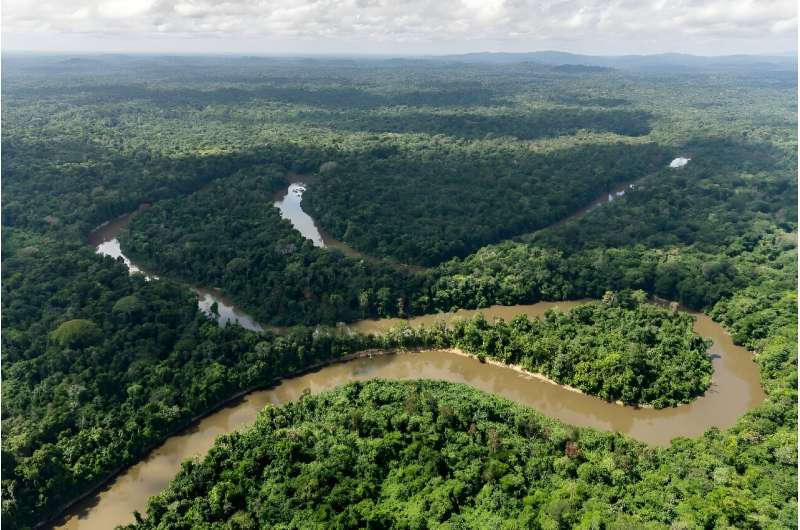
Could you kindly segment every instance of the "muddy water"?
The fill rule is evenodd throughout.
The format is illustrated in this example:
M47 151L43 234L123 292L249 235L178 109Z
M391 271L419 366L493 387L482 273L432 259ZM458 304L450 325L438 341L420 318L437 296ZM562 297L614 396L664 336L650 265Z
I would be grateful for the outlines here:
M493 372L499 379L488 388L469 382L474 385L535 408L546 415L570 424L624 433L651 444L665 445L676 436L698 436L712 426L723 428L732 426L743 414L764 400L765 396L760 384L760 372L749 351L734 344L729 334L706 314L691 312L695 318L694 330L698 334L713 341L709 350L714 370L711 386L705 394L689 404L667 409L638 409L606 402L547 382L526 378L508 368L500 367L500 372ZM542 316L547 309L566 311L585 301L545 302L524 306L494 306L480 310L488 319L502 318L508 320L519 314L525 314L531 317ZM401 319L364 320L351 326L352 330L364 333L380 333L399 323ZM447 321L455 316L469 318L478 311L461 310L454 313L417 317L407 322L413 326L432 326L438 321ZM520 378L526 382L520 384Z
M263 406L281 404L296 399L307 389L315 393L352 381L376 378L403 380L426 378L467 384L535 408L544 414L570 424L624 433L647 443L665 445L676 436L698 436L712 426L723 428L733 425L739 417L764 399L758 369L748 351L733 344L729 335L706 315L696 314L695 332L714 341L710 351L714 368L712 386L706 394L688 405L664 410L636 409L606 402L501 366L480 363L475 359L451 352L431 351L361 358L325 367L315 372L284 381L274 389L252 392L236 404L217 411L185 431L170 438L141 462L121 474L101 492L89 498L71 511L57 528L76 529L108 528L133 521L132 510L143 511L148 498L164 489L177 472L183 459L203 456L219 435L249 426ZM290 187L287 194L276 202L283 215L318 246L330 246L356 257L369 258L334 240L327 240L301 208L302 190ZM91 233L89 240L98 253L122 258L132 272L154 277L121 253L117 236L136 213L132 213L105 224ZM218 306L220 323L237 322L250 329L262 329L251 317L239 311L218 290L192 288L199 295L199 308L208 314L214 301ZM566 311L580 302L560 302L518 306L494 306L480 311L489 319L498 318L509 319L516 315L540 316L549 308ZM379 333L401 322L398 318L354 323L350 329L364 333ZM407 321L413 326L428 325L457 316L468 318L477 312L464 310L453 313L418 317ZM603 203L604 199L573 215L571 219L581 216ZM608 202L629 188L621 187L607 197ZM294 223L303 216L307 222Z
M273 389L252 392L240 402L210 415L186 431L169 439L144 460L118 477L104 490L73 511L71 517L59 528L74 529L108 528L133 521L132 510L144 510L148 497L161 491L178 471L182 460L205 454L218 435L247 427L266 404L279 405L298 398L306 388L315 393L352 381L379 378L401 380L427 378L467 384L535 408L544 414L570 424L624 433L651 444L665 445L675 436L698 436L711 426L729 427L743 414L765 399L759 383L759 372L748 351L734 345L722 328L705 315L698 314L695 329L697 333L714 341L710 349L715 370L711 390L691 404L664 410L638 409L609 403L541 380L506 367L480 363L475 359L451 352L431 351L366 357L328 366L311 373L287 380ZM548 309L566 310L581 302L561 302L509 307L497 306L481 310L487 318L511 318L519 313L538 317ZM399 321L390 320L356 322L351 328L366 333L383 331ZM475 311L460 311L455 313L420 317L409 321L411 325L428 325L457 316L470 317Z
M120 233L141 210L139 210L122 216L101 225L89 234L88 241L95 249L96 253L122 259L132 275L137 273L145 275L146 279L159 279L156 275L149 272L142 266L136 263L122 253L118 237ZM216 319L219 324L223 326L232 323L237 323L247 329L254 331L263 331L264 329L253 317L235 307L230 299L217 289L188 286L198 297L198 307L203 313ZM216 314L212 309L213 303L217 303Z

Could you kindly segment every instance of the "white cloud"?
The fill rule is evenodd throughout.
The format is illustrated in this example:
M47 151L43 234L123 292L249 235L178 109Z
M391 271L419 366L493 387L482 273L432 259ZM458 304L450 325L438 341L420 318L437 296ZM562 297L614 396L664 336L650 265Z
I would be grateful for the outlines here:
M187 39L227 38L234 40L246 37L290 41L296 39L330 39L383 47L396 43L415 43L435 49L438 43L494 42L505 48L536 47L536 43L573 42L587 48L597 46L601 51L612 43L634 50L640 42L662 42L664 48L683 49L689 46L700 54L709 42L739 43L743 51L755 49L744 41L765 43L786 50L794 50L797 25L797 0L402 0L59 0L3 0L3 31L15 35L101 35L132 39L158 35Z
M155 4L155 0L106 0L98 3L97 8L97 12L100 17L111 18L131 19L131 18L147 14Z

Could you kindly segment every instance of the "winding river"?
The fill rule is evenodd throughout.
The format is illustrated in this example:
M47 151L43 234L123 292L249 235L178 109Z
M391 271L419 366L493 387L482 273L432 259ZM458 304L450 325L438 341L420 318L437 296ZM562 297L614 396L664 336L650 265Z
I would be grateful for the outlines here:
M140 462L120 474L103 489L72 508L56 527L68 529L108 528L133 521L132 510L144 511L148 498L165 488L177 472L183 460L204 455L219 435L248 427L266 405L278 405L297 399L306 389L316 393L353 381L377 378L404 380L427 378L466 384L534 408L546 415L570 424L620 432L653 445L664 445L677 436L698 436L711 427L728 428L740 417L765 399L760 383L760 374L750 352L734 344L722 327L704 314L693 313L696 319L694 328L697 333L714 341L710 349L714 370L711 388L704 395L687 405L660 410L622 406L580 393L508 367L481 363L476 359L450 351L424 351L394 354L362 356L325 366L309 373L286 379L273 388L253 392L202 419L184 431L170 438ZM122 258L133 273L152 275L122 254L117 236L135 214L130 214L103 225L92 233L89 240L99 253ZM192 288L199 296L199 307L208 313L213 302L219 304L219 323L237 322L251 329L263 329L253 319L238 310L217 291ZM480 310L488 319L499 318L509 319L516 315L540 316L548 309L567 311L582 301L544 302L531 305L494 306ZM352 330L363 333L380 333L399 323L399 319L364 320L351 325ZM456 316L469 317L478 311L461 310L453 313L417 317L407 321L411 326L430 325Z
M714 368L712 385L707 393L688 405L660 410L628 407L610 403L543 380L507 367L481 363L476 359L448 351L425 351L360 357L326 366L315 371L284 380L274 388L252 392L240 400L206 417L182 432L170 438L141 461L118 476L104 489L71 510L68 519L61 521L59 528L72 529L108 528L133 521L132 510L144 511L148 498L164 489L178 471L183 460L204 455L219 435L244 428L253 423L259 411L268 405L279 405L299 398L306 389L316 393L353 381L381 378L394 380L435 379L466 384L534 408L546 415L570 424L620 432L654 445L665 445L676 436L698 436L712 426L723 428L732 426L740 416L764 400L758 369L748 351L733 344L729 335L706 315L696 314L695 332L714 341L710 351ZM542 303L526 306L496 306L480 310L488 317L508 318L521 313L531 316L540 316L548 309L567 310L580 302ZM381 332L397 322L388 320L358 322L351 327L359 332ZM429 315L410 320L410 325L430 325L440 318L447 320L454 315L468 317L475 311L461 311L445 315Z
M102 224L91 232L88 238L88 243L93 246L98 254L109 256L117 259L121 258L132 274L143 274L146 279L155 279L159 277L147 271L145 267L133 261L122 253L118 237L120 233L142 209L129 213ZM254 331L261 331L265 329L254 318L235 307L230 299L218 289L188 286L198 297L198 308L205 314L213 317L222 325L236 323L247 329ZM212 307L216 303L217 313L213 312Z

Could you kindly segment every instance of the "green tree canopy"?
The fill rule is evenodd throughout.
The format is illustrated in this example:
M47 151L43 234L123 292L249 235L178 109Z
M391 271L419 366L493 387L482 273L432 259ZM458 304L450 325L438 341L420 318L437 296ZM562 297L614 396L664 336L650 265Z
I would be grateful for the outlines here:
M101 331L95 323L89 320L81 319L73 319L62 323L50 334L51 340L60 346L69 348L89 346L96 343L99 339L101 335Z

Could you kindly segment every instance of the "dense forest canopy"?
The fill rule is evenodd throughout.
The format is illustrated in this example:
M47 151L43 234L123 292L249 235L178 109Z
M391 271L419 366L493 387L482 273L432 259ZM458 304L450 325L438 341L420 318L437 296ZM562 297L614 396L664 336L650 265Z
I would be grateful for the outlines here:
M692 331L692 317L684 313L675 313L643 303L647 296L642 290L632 293L625 291L619 293L607 292L602 303L579 306L568 313L548 312L543 319L530 320L522 314L509 322L490 324L480 316L456 325L449 343L481 357L488 356L507 364L518 365L530 372L544 374L555 381L611 401L620 401L631 404L647 404L662 407L689 401L706 390L710 383L712 368L706 350L708 344Z
M319 333L310 328L299 328L287 336L261 335L233 326L222 328L199 313L192 293L169 281L145 281L141 275L129 275L122 263L96 257L86 245L36 239L17 231L4 231L3 301L5 317L3 339L3 449L4 525L23 527L51 514L77 493L91 488L121 466L133 464L167 436L239 391L273 382L278 378L315 362L371 346L359 336L339 336L330 331ZM91 341L61 341L66 331L84 333L73 324L77 323L101 330Z
M169 489L151 499L145 520L129 528L196 528L200 527L271 528L316 527L323 528L674 528L792 526L795 516L789 505L782 511L760 501L768 497L779 498L790 483L771 480L759 473L772 471L784 478L794 456L781 451L783 462L751 452L741 464L729 460L725 446L735 439L712 430L700 440L683 440L668 449L654 449L613 434L566 427L526 408L461 385L428 381L402 383L375 381L353 384L276 409L267 408L249 432L221 437L202 463L187 461ZM748 481L739 475L740 469L750 469L762 495L758 501L745 494ZM750 435L759 432L759 423L748 417L741 425ZM703 454L700 466L692 462L697 451Z
M532 153L523 145L482 144L465 146L458 139L434 139L430 145L392 154L365 152L357 159L340 160L334 168L324 172L303 198L309 210L334 236L368 253L391 256L408 262L433 265L453 256L463 256L483 245L538 229L562 219L623 182L635 180L667 164L668 156L664 149L650 143L629 144L616 142L560 148L547 153Z
M161 201L137 216L122 239L123 248L140 263L147 264L149 269L169 272L173 277L185 279L195 284L222 287L261 322L282 325L323 322L327 323L398 314L398 300L408 299L421 285L420 279L384 264L352 259L314 246L311 241L301 236L272 204L276 191L286 188L285 169L272 167L256 167L215 181L201 190L188 196Z
M234 394L359 348L397 346L391 337L367 338L317 326L372 316L401 316L461 308L602 296L608 291L639 290L707 311L755 354L769 399L731 428L655 450L614 435L572 429L473 390L440 383L355 385L265 414L253 431L223 440L207 461L187 466L173 486L152 504L142 525L291 524L293 516L352 527L403 520L454 527L525 521L541 526L794 527L797 507L796 75L780 65L629 69L569 67L518 59L370 60L95 56L91 57L11 57L3 62L2 450L3 525L24 529L59 513L64 505ZM299 173L311 179L302 204L322 228L376 260L356 260L306 242L271 205L273 194ZM294 327L285 336L220 327L198 314L194 295L179 282L220 287L264 322ZM129 276L123 264L95 254L85 241L93 226L150 203L122 238L123 249L154 268L162 280ZM559 222L617 184L634 181L635 189L577 219ZM687 400L707 384L707 365L695 354L695 379L662 404ZM661 329L699 353L683 322L666 319ZM588 391L603 395L597 376L593 367L582 381ZM414 274L381 257L430 266ZM692 158L680 171L666 168L673 156ZM413 334L411 345L431 346L432 336ZM490 341L502 327L478 330ZM416 485L404 498L397 485ZM485 349L501 359L509 350ZM337 489L335 481L364 488ZM348 465L370 459L374 466Z

